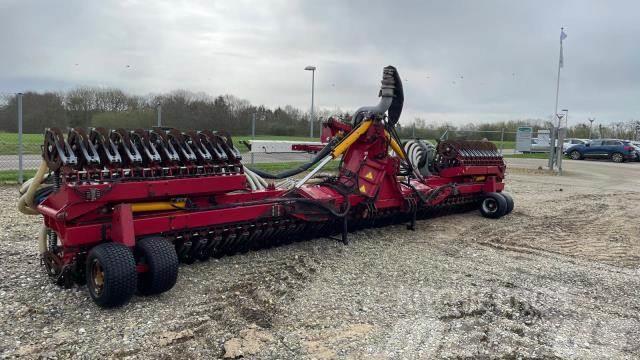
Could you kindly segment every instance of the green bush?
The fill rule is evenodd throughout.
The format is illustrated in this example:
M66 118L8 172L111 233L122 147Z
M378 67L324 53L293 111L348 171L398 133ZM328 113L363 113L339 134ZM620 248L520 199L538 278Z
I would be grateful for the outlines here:
M139 110L137 111L115 112L109 112L94 114L91 119L91 125L94 127L104 127L108 129L126 128L124 129L149 128L156 125L156 113L152 110Z

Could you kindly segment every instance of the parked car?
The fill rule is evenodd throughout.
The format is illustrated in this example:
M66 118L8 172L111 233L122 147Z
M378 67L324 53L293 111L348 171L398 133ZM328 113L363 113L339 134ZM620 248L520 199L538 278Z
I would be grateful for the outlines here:
M625 141L614 139L597 139L585 144L579 144L571 146L566 152L571 159L576 160L580 160L586 158L593 158L610 159L615 162L619 163L628 160L635 160L638 154L636 147L632 145L629 141Z
M568 138L566 139L564 139L563 145L563 149L567 149L574 145L583 144L585 144L590 141L588 139Z
M550 145L548 140L544 139L532 138L531 152L549 152L550 150Z
M531 152L550 152L550 143L548 139L532 138ZM566 155L566 149L574 145L587 143L590 140L584 139L572 138L564 139L563 146L563 151Z
M636 149L636 156L635 160L638 161L640 161L640 142L638 142L632 141L631 143Z

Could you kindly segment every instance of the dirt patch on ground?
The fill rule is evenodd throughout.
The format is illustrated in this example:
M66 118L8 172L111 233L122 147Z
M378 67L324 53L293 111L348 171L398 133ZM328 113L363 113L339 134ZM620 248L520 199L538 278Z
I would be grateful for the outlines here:
M418 221L417 231L407 231L404 223L352 233L350 246L326 238L181 267L178 283L172 291L155 297L135 297L127 307L103 311L94 305L83 288L65 290L51 284L40 268L35 242L40 220L36 217L25 217L15 212L16 187L0 187L2 226L0 232L0 308L0 353L4 356L50 357L206 358L351 358L469 358L482 357L515 358L640 358L640 225L635 221L640 195L631 184L608 185L616 178L603 173L582 174L579 169L568 176L549 176L511 169L506 183L517 204L513 213L499 220L484 219L474 212Z
M508 168L508 174L521 175L538 175L559 176L558 172L545 169L541 166L537 167L539 168Z

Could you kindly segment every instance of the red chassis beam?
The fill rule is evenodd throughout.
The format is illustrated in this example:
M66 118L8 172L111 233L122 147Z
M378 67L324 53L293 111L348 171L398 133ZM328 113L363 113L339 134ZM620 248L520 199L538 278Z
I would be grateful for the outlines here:
M160 199L169 199L173 197L186 196L192 197L197 196L219 194L246 189L246 177L242 174L238 175L218 176L210 176L141 181L133 181L93 184L64 185L62 190L48 197L43 203L38 206L38 210L44 215L60 220L70 221L87 215L111 203L152 201Z
M72 226L53 226L64 239L64 245L68 247L87 246L108 239L121 242L132 247L131 236L134 238L149 235L192 230L220 225L248 222L278 214L284 214L284 205L272 204L242 206L211 210L166 212L159 214L131 217L129 224L119 223L102 223ZM130 230L134 230L131 234L119 235Z
M251 204L255 201L273 199L282 194L283 190L267 190L265 191L241 192L229 194L220 194L215 197L219 208L192 210L180 210L137 215L132 214L130 204L124 203L116 205L110 217L98 219L91 223L75 224L68 222L65 218L58 215L63 209L57 211L40 204L39 209L45 216L45 224L59 233L65 247L74 247L89 246L108 239L134 247L136 238L150 235L192 231L213 227L251 222L261 219L278 218L292 214L287 212L292 209L291 205L276 202ZM456 187L458 194L465 195L477 193L501 191L505 185L494 176L487 176L481 183L470 178L464 183L462 177L455 179L434 176L428 179L427 184L412 180L412 185L426 196L437 187L460 180ZM330 204L338 209L343 204L344 197L328 187L317 185L307 185L300 189L303 195ZM379 209L388 208L401 208L404 204L405 199L412 196L414 190L403 184L401 198L377 199L376 205ZM348 197L352 206L356 206L365 199L354 194ZM105 201L111 201L111 194L105 196ZM191 190L182 188L181 194ZM114 196L120 198L117 191ZM178 179L172 181L184 180Z

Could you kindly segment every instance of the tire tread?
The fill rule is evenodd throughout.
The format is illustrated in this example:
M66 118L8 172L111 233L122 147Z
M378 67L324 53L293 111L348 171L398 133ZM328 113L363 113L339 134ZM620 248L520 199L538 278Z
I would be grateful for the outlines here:
M138 277L138 291L144 295L149 295L158 294L170 290L175 284L177 280L179 261L173 244L163 237L149 237L137 241L137 251L146 258L146 261L149 268L146 273L140 273Z
M104 274L104 286L102 294L99 297L90 290L90 295L97 304L102 307L114 307L126 304L131 298L135 292L137 283L136 265L133 254L129 248L121 244L115 243L104 243L94 247L88 254L86 266L86 274L88 279L91 274L90 266L94 258L97 258L103 268Z

